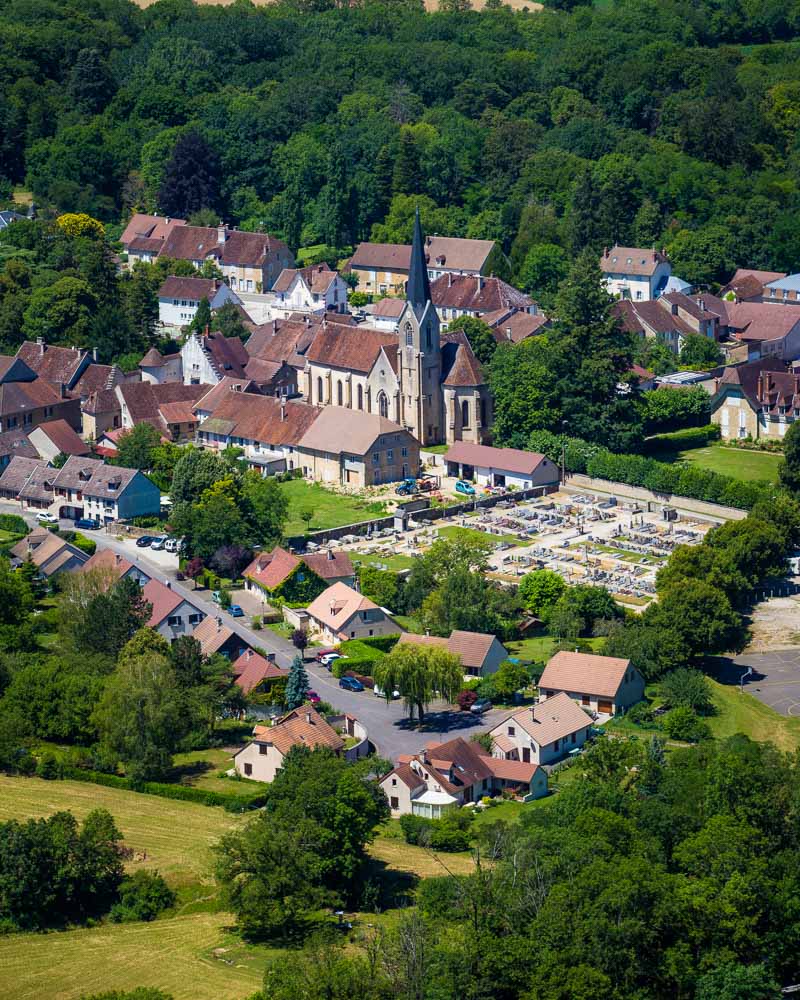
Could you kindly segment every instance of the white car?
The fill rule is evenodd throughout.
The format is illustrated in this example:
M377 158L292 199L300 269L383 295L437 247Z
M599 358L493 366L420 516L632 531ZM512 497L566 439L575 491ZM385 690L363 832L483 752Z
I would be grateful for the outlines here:
M162 536L163 537L156 537L153 541L150 546L152 550L161 550L165 548L166 538Z
M59 524L59 518L55 515L49 512L42 512L37 514L37 520L44 523L51 524Z
M177 538L170 537L165 540L164 547L165 551L175 553L179 551L180 542Z
M331 665L335 660L340 659L346 659L349 657L336 653L332 653L322 656L319 660L319 662L326 667Z
M376 685L373 688L373 692L375 696L385 698L385 692ZM394 700L400 698L400 692L396 689L392 691L391 698Z

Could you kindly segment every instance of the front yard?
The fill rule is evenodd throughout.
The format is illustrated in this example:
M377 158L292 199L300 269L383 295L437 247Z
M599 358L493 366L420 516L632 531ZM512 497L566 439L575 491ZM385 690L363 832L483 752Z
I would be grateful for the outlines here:
M779 464L783 458L780 454L740 449L726 446L720 442L702 448L686 449L677 453L675 458L696 466L743 480L776 482Z

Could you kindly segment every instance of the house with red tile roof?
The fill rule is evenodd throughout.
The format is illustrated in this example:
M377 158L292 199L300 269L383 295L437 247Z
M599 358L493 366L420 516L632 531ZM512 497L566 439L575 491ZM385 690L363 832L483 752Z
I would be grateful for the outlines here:
M128 267L139 261L153 262L159 255L168 236L175 227L187 225L185 220L134 212L120 238L123 248L128 257Z
M490 730L493 746L493 756L508 760L544 765L554 763L583 746L589 736L593 721L592 717L565 692L559 692L530 706L517 710Z
M458 657L464 669L465 677L472 679L486 677L496 672L503 661L508 658L508 652L495 635L471 632L462 630L453 630L448 638L442 637L404 633L400 637L399 643L417 645L433 645L444 649Z
M194 630L193 636L200 644L203 656L207 657L217 653L234 662L250 647L248 642L232 629L224 623L221 617L212 615L205 618Z
M512 486L519 489L541 488L542 494L558 488L560 476L558 467L543 454L508 448L497 448L458 440L448 449L445 458L448 475L474 481L483 486Z
M314 553L298 555L276 546L272 551L259 553L243 572L246 589L266 602L278 597L293 604L311 601L330 585L340 582L352 587L355 581L355 572L348 553L331 549Z
M64 419L59 419L42 423L30 432L29 439L41 458L51 462L60 454L67 456L71 455L86 456L92 452L90 448Z
M267 688L273 682L277 680L286 680L288 676L288 671L281 668L252 649L248 648L244 650L240 656L232 662L231 669L236 683L244 695L250 695Z
M403 631L387 611L344 583L336 583L326 589L308 605L307 612L312 633L318 635L324 643L336 644L349 639L399 633Z
M86 553L44 528L36 528L10 550L12 568L18 567L29 560L36 567L38 579L49 580L61 572L78 570L86 564L88 557Z
M626 247L615 245L612 249L606 248L600 261L600 265L609 293L623 300L644 301L656 299L663 289L671 275L671 265L665 252L652 249Z
M157 291L159 307L159 321L162 326L181 328L193 321L202 300L207 300L212 311L229 302L240 306L240 300L226 283L218 279L205 279L197 277L186 277L168 276Z
M281 272L272 288L275 297L275 301L271 311L275 315L286 317L296 312L321 314L326 312L343 313L347 312L347 286L337 271L332 270L325 262L298 269L288 268Z
M170 642L183 635L191 635L197 627L206 617L204 612L172 588L169 582L165 584L152 577L144 586L142 591L144 599L153 606L147 625Z
M117 580L133 578L142 588L153 578L137 564L132 562L110 548L103 548L96 551L84 565L84 571L95 570L100 570Z
M645 683L641 674L631 663L629 659L566 651L562 650L555 654L548 662L538 684L539 696L542 702L560 693L565 693L587 711L610 716L622 713L644 697Z
M255 725L252 741L234 756L235 770L242 776L265 782L271 782L283 765L283 761L290 750L297 746L307 747L312 750L321 747L326 747L338 755L344 751L345 741L327 720L308 704L288 713L271 726Z
M435 820L469 802L477 802L486 797L492 797L505 789L510 789L526 802L544 796L548 792L547 776L543 768L536 763L491 756L478 744L459 737L444 743L429 742L419 754L402 756L394 768L378 780L387 797L393 816L414 815Z
M535 315L538 311L538 306L531 297L496 277L472 276L457 276L447 273L431 283L432 300L440 320L444 323L451 322L458 317L467 316L479 318L503 310L509 311L513 310Z

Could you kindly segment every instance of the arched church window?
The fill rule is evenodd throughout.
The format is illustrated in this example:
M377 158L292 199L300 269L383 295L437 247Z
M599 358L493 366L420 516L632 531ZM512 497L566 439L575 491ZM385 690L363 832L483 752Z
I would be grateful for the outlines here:
M321 377L318 377L317 382L318 403L322 404L323 400L323 381Z
M358 409L363 411L363 389L361 385L358 385L357 392Z
M407 322L405 325L405 338L406 346L413 346L413 329L411 323Z
M464 400L461 405L461 414L462 418L461 421L463 428L469 428L469 404L467 400Z
M388 398L385 392L381 392L378 397L379 414L381 417L388 418Z
M339 406L343 406L343 388L342 383L340 380L337 384L337 403Z

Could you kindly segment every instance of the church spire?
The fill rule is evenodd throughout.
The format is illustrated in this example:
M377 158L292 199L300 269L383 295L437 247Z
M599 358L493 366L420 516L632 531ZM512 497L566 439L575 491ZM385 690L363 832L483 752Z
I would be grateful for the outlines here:
M406 293L407 300L418 317L422 314L431 297L425 253L425 244L421 225L419 207L417 206L415 216L414 231Z

